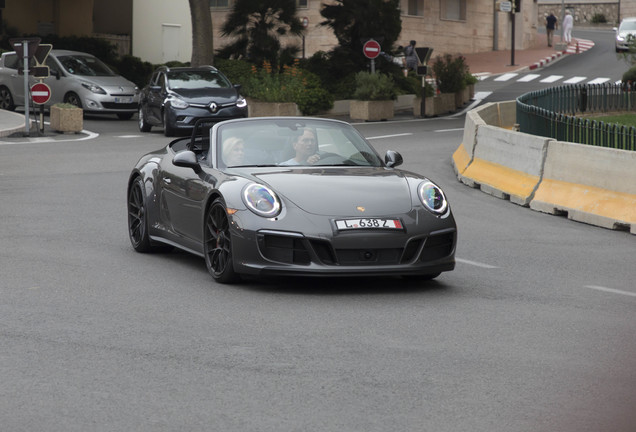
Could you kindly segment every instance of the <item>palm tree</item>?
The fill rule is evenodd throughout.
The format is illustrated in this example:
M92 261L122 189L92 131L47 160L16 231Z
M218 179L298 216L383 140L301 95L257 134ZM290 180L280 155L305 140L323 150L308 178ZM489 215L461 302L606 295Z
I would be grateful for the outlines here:
M266 61L273 65L277 65L281 57L293 55L300 51L299 45L291 45L281 51L280 37L288 34L300 36L304 28L296 15L297 9L296 0L236 0L220 32L224 36L233 37L234 41L217 52L221 57L244 57L257 64L261 64Z
M213 38L213 31L211 15L210 11L209 0L189 0L192 25L192 48L191 66L210 65L214 65Z

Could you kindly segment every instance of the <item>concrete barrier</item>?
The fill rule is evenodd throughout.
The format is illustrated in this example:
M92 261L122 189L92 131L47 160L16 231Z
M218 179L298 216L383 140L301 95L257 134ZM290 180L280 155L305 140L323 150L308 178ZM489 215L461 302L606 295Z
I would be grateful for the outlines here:
M518 132L511 130L516 121L516 101L499 103L490 103L467 113L463 141L453 155L452 163L459 180L472 187L480 187L484 192L535 210L553 214L566 215L570 219L611 229L627 230L636 235L636 152L556 141L548 138Z
M531 209L552 214L565 214L570 219L611 229L626 229L631 227L630 232L636 235L636 152L603 148L579 144L555 141L549 144L542 180L530 204Z
M532 135L515 132L493 126L485 125L478 128L473 160L464 171L460 180L471 187L479 187L484 192L503 199L508 199L512 202L527 207L540 181L543 163L549 139Z

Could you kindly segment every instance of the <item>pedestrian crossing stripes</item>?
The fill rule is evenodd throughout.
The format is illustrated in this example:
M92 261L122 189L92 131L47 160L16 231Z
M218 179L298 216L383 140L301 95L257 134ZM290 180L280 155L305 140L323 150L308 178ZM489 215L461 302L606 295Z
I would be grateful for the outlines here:
M529 73L530 74L512 73L505 73L497 76L482 76L477 78L481 81L485 81L492 78L492 81L501 82L522 82L527 83L535 81L543 83L555 83L559 82L563 84L576 84L580 83L587 84L602 84L611 81L611 79L607 77L597 77L593 78L581 76L566 77L562 75L556 75ZM618 84L621 82L620 80L614 83Z

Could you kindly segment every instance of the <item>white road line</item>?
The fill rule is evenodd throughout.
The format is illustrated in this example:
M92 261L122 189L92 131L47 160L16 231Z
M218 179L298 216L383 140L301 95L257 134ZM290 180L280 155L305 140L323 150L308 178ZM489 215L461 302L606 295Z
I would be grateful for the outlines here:
M563 78L563 76L559 75L552 75L548 77L540 81L540 82L545 83L551 83L559 80Z
M610 78L597 78L593 80L588 82L588 84L601 84L606 82L610 80Z
M47 137L26 137L22 138L22 141L10 142L12 141L0 141L0 145L22 145L29 144L52 143L58 143L69 142L82 141L97 138L100 134L86 130L82 130L81 133L88 135L83 137L78 138L66 139L55 139Z
M636 297L636 293L635 292L631 292L614 289L605 287L599 286L598 286L589 285L584 287L587 288L605 292L629 296Z
M480 91L475 93L474 98L476 100L482 100L489 96L489 95L493 93L490 91Z
M391 138L403 136L407 136L414 135L411 133L404 133L400 134L388 135L382 136L370 137L366 137L367 140L380 139Z
M447 129L435 130L432 132L436 133L449 132L462 131L465 129L463 128L454 128L452 129Z
M582 81L586 79L588 77L576 76L564 81L565 84L575 84Z
M506 73L494 79L496 80L494 81L507 81L519 75L516 73Z
M116 136L116 138L128 139L131 138L142 138L146 136L144 135L124 135L120 136Z
M530 82L541 76L538 74L528 74L518 80L518 82Z
M456 257L456 261L462 263L471 265L483 268L491 269L495 269L499 267L486 264L468 260L457 258Z

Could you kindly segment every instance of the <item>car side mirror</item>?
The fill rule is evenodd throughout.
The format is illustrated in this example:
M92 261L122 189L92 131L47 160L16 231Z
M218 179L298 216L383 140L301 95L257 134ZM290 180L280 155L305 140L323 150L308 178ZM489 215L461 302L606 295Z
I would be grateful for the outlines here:
M60 72L57 70L52 69L51 71L50 69L50 75L56 76L54 77L58 80L59 80L61 76Z
M233 87L238 91L240 91L242 89L242 85L240 84L234 84Z
M177 153L173 159L172 163L176 166L194 169L196 174L202 171L201 167L194 152L189 150L184 150Z
M403 163L403 159L400 153L396 152L397 151L388 150L385 155L385 163L387 167L392 168L396 167L402 164Z

